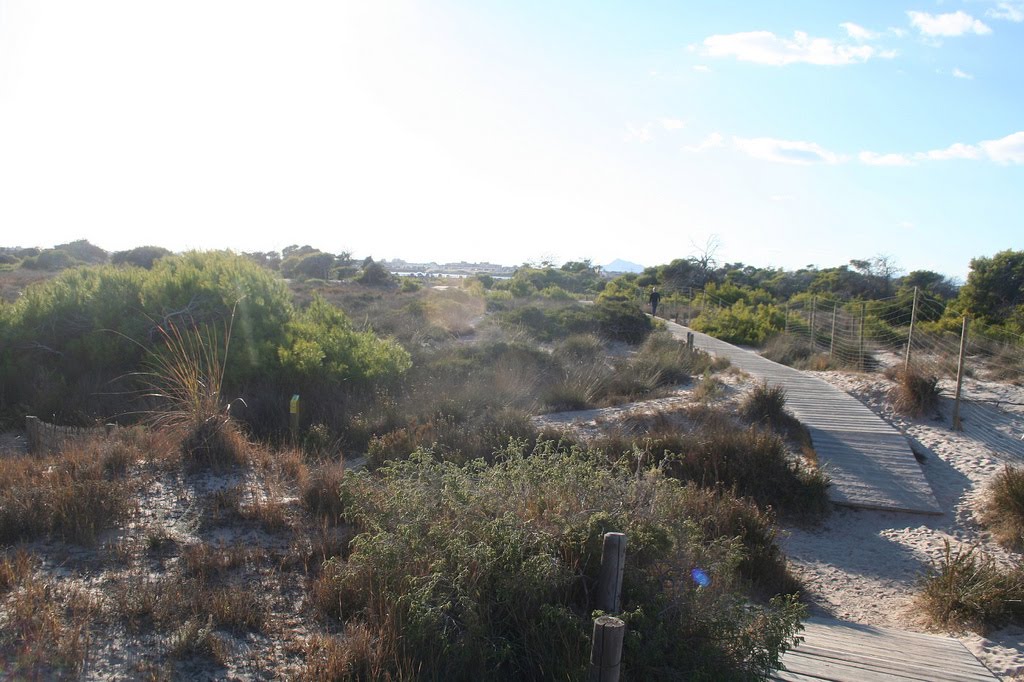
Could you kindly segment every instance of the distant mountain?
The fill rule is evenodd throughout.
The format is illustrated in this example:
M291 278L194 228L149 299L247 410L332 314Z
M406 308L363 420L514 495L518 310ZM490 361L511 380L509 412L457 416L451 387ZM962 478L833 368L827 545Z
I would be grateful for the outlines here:
M644 271L644 266L631 262L626 261L619 259L617 259L602 267L604 272L613 273L640 273Z

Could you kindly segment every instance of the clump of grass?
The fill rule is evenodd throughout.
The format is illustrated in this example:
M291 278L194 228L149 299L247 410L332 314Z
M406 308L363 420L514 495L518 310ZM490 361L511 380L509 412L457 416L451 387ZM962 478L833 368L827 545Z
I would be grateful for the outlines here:
M1024 547L1024 468L1006 465L1002 471L994 477L988 488L981 512L981 521L993 534L997 541L1009 548L1018 550Z
M185 659L197 656L208 658L220 665L224 665L229 658L230 648L222 636L215 632L214 624L212 616L208 616L205 622L195 616L187 620L168 637L167 642L168 653L172 658Z
M0 596L22 584L31 576L37 563L35 558L23 549L4 555L0 562Z
M919 600L926 614L937 624L944 627L968 627L981 632L1024 618L1024 571L1021 567L1011 570L1000 568L991 557L982 554L974 547L952 551L947 539L942 557L923 579Z
M907 368L893 372L887 372L887 376L896 380L896 384L890 392L890 400L895 410L900 414L918 418L937 411L939 398L938 377L924 372L919 368L912 365Z
M345 466L343 462L325 462L313 470L301 491L301 499L305 507L311 514L328 522L334 524L338 523L344 511L341 501L340 494L341 485L345 476Z
M222 390L232 327L230 321L223 334L218 334L212 326L201 329L183 329L173 323L156 328L164 346L150 354L148 371L144 375L149 386L148 396L162 403L160 409L150 414L153 425L181 434L181 453L192 468L219 470L246 463L248 445L237 424L230 418L230 406L222 401Z
M816 455L808 432L799 421L785 409L787 396L784 388L780 386L770 386L765 382L760 382L748 393L740 404L739 410L741 417L750 423L766 426L785 438L797 443L802 453L812 461L816 461Z
M765 382L761 382L753 387L740 404L740 414L749 422L764 424L776 429L788 426L792 418L785 410L787 395L785 388L781 386L770 386Z
M705 372L702 376L700 381L693 390L692 395L694 399L702 403L710 402L721 398L725 393L725 385L716 377L709 372Z
M621 530L629 536L630 556L625 575L623 607L632 634L623 674L633 679L649 679L670 671L679 677L713 679L753 677L766 674L795 633L802 608L789 598L762 604L746 599L737 567L743 556L742 542L718 533L721 519L741 518L755 526L767 522L751 503L679 483L653 468L638 473L608 464L603 455L575 450L560 452L547 443L530 452L510 446L491 467L476 462L463 467L422 454L386 465L374 475L361 471L346 475L340 490L348 519L359 531L347 561L328 561L309 599L323 618L344 618L347 627L364 626L375 648L332 649L331 659L357 671L382 666L373 676L400 678L412 670L421 677L443 679L574 679L582 676L589 642L593 586L599 570L602 533ZM698 566L713 578L701 588L689 573ZM747 504L748 515L732 515L724 507Z
M387 649L396 639L378 637L370 627L360 623L346 625L342 635L314 636L308 643L305 651L306 663L299 680L318 682L322 680L377 680L388 682L417 678L416 670L411 662L395 660L394 652Z

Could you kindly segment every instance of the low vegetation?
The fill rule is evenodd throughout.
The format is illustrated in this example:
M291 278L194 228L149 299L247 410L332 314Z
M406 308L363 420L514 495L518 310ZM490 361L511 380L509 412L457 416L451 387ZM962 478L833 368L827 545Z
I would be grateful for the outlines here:
M950 543L946 541L943 556L921 581L922 590L918 599L928 617L937 625L947 628L967 627L983 633L1011 622L1024 623L1024 566L1018 564L1014 569L1001 566L975 548L951 549Z
M939 398L938 377L928 373L913 364L906 368L891 371L886 374L897 383L890 392L890 400L897 413L917 418L937 413Z
M1007 464L1003 470L994 477L988 487L980 513L981 521L993 534L1000 543L1009 548L1019 550L1024 549L1024 467L1013 467Z
M384 677L527 679L576 678L583 674L593 605L590 601L599 566L602 533L625 531L630 544L623 599L631 634L624 675L641 680L669 668L679 675L729 679L764 675L795 634L801 610L790 597L759 604L736 599L733 592L744 582L737 569L745 557L744 540L724 541L746 523L773 548L771 521L747 502L673 481L654 467L638 475L626 467L608 466L603 455L574 449L565 452L544 443L530 453L511 445L492 467L477 463L466 467L440 462L428 453L389 463L375 475L361 472L345 477L339 491L346 519L358 529L347 561L326 564L312 591L318 613L362 635L331 643L330 657L349 677L371 669ZM713 578L704 588L689 575L696 566ZM320 670L327 654L322 643L315 651L314 663Z

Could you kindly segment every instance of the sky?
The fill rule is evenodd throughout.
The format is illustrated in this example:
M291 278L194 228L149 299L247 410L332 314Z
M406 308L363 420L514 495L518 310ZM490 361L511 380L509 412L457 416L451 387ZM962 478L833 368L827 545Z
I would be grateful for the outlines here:
M1024 247L1024 0L709 1L513 0L288 0L0 0L0 246L47 246L82 238L111 251L151 244L169 248L265 251L302 243L336 253L420 261L486 261L503 264L590 259L598 265L619 258L650 266L693 255L715 243L717 260L780 268L829 267L878 255L891 256L904 271L927 269L964 279L971 258Z

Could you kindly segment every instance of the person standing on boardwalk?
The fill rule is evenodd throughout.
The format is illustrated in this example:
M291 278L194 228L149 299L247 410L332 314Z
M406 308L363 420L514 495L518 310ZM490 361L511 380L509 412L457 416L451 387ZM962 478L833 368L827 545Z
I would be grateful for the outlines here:
M656 288L652 288L649 298L650 303L652 312L652 316L656 316L657 307L661 297L660 293L658 292Z

